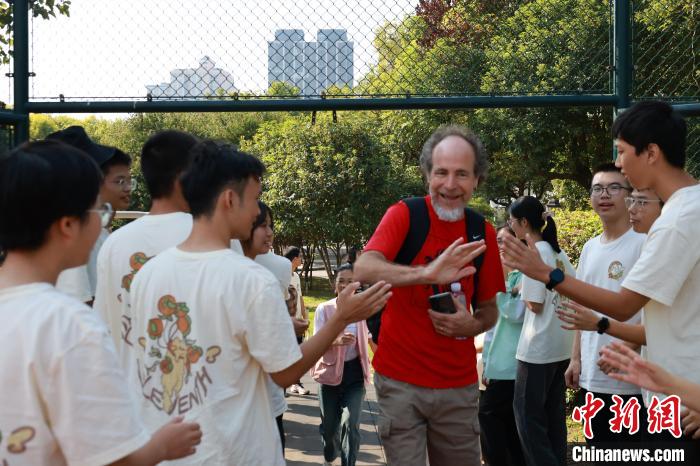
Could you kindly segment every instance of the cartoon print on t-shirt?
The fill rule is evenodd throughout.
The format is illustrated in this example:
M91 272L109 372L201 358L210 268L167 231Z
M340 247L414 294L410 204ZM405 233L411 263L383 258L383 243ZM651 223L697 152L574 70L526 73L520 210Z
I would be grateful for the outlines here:
M146 351L145 360L146 379L142 381L143 387L157 383L157 372L160 372L160 387L152 387L150 392L144 390L144 396L150 399L160 409L170 414L178 407L178 415L186 412L195 404L200 404L207 393L207 381L211 386L211 380L201 359L205 352L195 340L188 338L192 328L192 321L189 315L190 310L185 302L178 302L173 295L164 295L157 302L158 315L148 321L147 332L149 343L142 336L138 341ZM218 346L211 346L206 353L206 363L213 364L221 350ZM181 395L184 387L194 381L187 394Z
M136 252L130 256L129 261L129 265L131 269L130 273L123 276L121 282L122 288L128 292L130 292L130 287L132 282L135 275L151 258L142 252ZM121 295L119 295L118 298L121 303Z
M608 278L615 280L620 280L624 274L624 268L623 264L619 261L613 261L608 268Z
M35 436L36 432L34 428L29 426L23 426L12 431L7 439L5 448L3 448L3 440L4 438L2 432L0 432L0 449L6 450L10 453L15 455L23 453L27 450L27 445ZM2 459L2 466L9 466L9 463L7 459Z

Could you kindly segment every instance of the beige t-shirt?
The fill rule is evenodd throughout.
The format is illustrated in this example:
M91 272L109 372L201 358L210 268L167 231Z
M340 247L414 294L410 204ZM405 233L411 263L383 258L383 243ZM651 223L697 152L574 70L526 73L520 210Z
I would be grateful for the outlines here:
M647 358L674 374L688 379L695 383L700 383L700 300L698 293L700 288L700 248L697 243L700 236L700 184L677 190L664 205L661 216L655 221L647 236L640 257L621 286L651 299L644 307L644 319L647 343ZM652 393L643 391L646 403L650 402Z
M135 342L133 335L129 297L129 291L134 276L147 261L160 252L183 242L192 230L192 218L190 214L181 212L160 215L146 215L115 231L104 243L97 259L98 284L93 307L108 325L118 352L120 362L128 377L135 376L135 370L132 365L134 359L129 353Z
M138 381L137 388L142 416L148 428L153 430L173 416L185 415L188 420L199 422L204 434L196 455L176 462L183 465L229 465L234 458L236 464L271 466L284 464L279 437L266 387L266 373L280 372L293 364L302 357L276 278L267 270L255 262L228 249L198 253L171 248L150 261L136 275L131 288L132 311L137 351Z
M0 334L4 351L0 351L0 384L3 388L0 400L0 464L45 466L101 466L115 461L135 451L147 443L150 437L139 418L130 388L126 385L123 373L118 364L113 343L103 322L88 306L58 291L48 283L37 283L0 290L0 313L3 317Z

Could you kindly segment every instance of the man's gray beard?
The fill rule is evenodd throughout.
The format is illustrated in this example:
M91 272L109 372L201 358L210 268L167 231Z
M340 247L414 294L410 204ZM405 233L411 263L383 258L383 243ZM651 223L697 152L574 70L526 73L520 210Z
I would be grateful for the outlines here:
M431 192L431 203L433 207L438 218L443 221L452 222L461 221L464 217L464 208L450 209L446 209L438 205L435 200L437 196L436 194Z

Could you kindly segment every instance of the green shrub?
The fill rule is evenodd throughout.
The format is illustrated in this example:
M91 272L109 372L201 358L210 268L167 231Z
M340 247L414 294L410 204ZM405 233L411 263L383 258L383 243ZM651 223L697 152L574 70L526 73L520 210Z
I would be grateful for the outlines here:
M602 232L602 225L598 216L592 210L586 211L571 211L562 209L554 211L554 217L556 222L559 244L569 257L575 268L577 266L579 257L584 244L590 239Z

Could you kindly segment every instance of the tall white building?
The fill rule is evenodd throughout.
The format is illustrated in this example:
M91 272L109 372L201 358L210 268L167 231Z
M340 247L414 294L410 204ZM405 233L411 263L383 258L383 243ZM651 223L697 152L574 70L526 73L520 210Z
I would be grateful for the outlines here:
M146 85L148 92L153 98L170 98L181 99L214 96L221 92L228 94L236 92L233 77L229 72L215 66L215 64L209 57L205 56L200 60L198 68L173 69L170 73L171 80L157 85Z
M302 96L317 96L332 85L353 87L353 59L354 43L347 40L347 32L343 29L320 29L317 34L317 42L305 42L304 37L304 31L296 29L283 29L275 31L275 39L268 43L268 86L275 82L284 82L299 88Z

